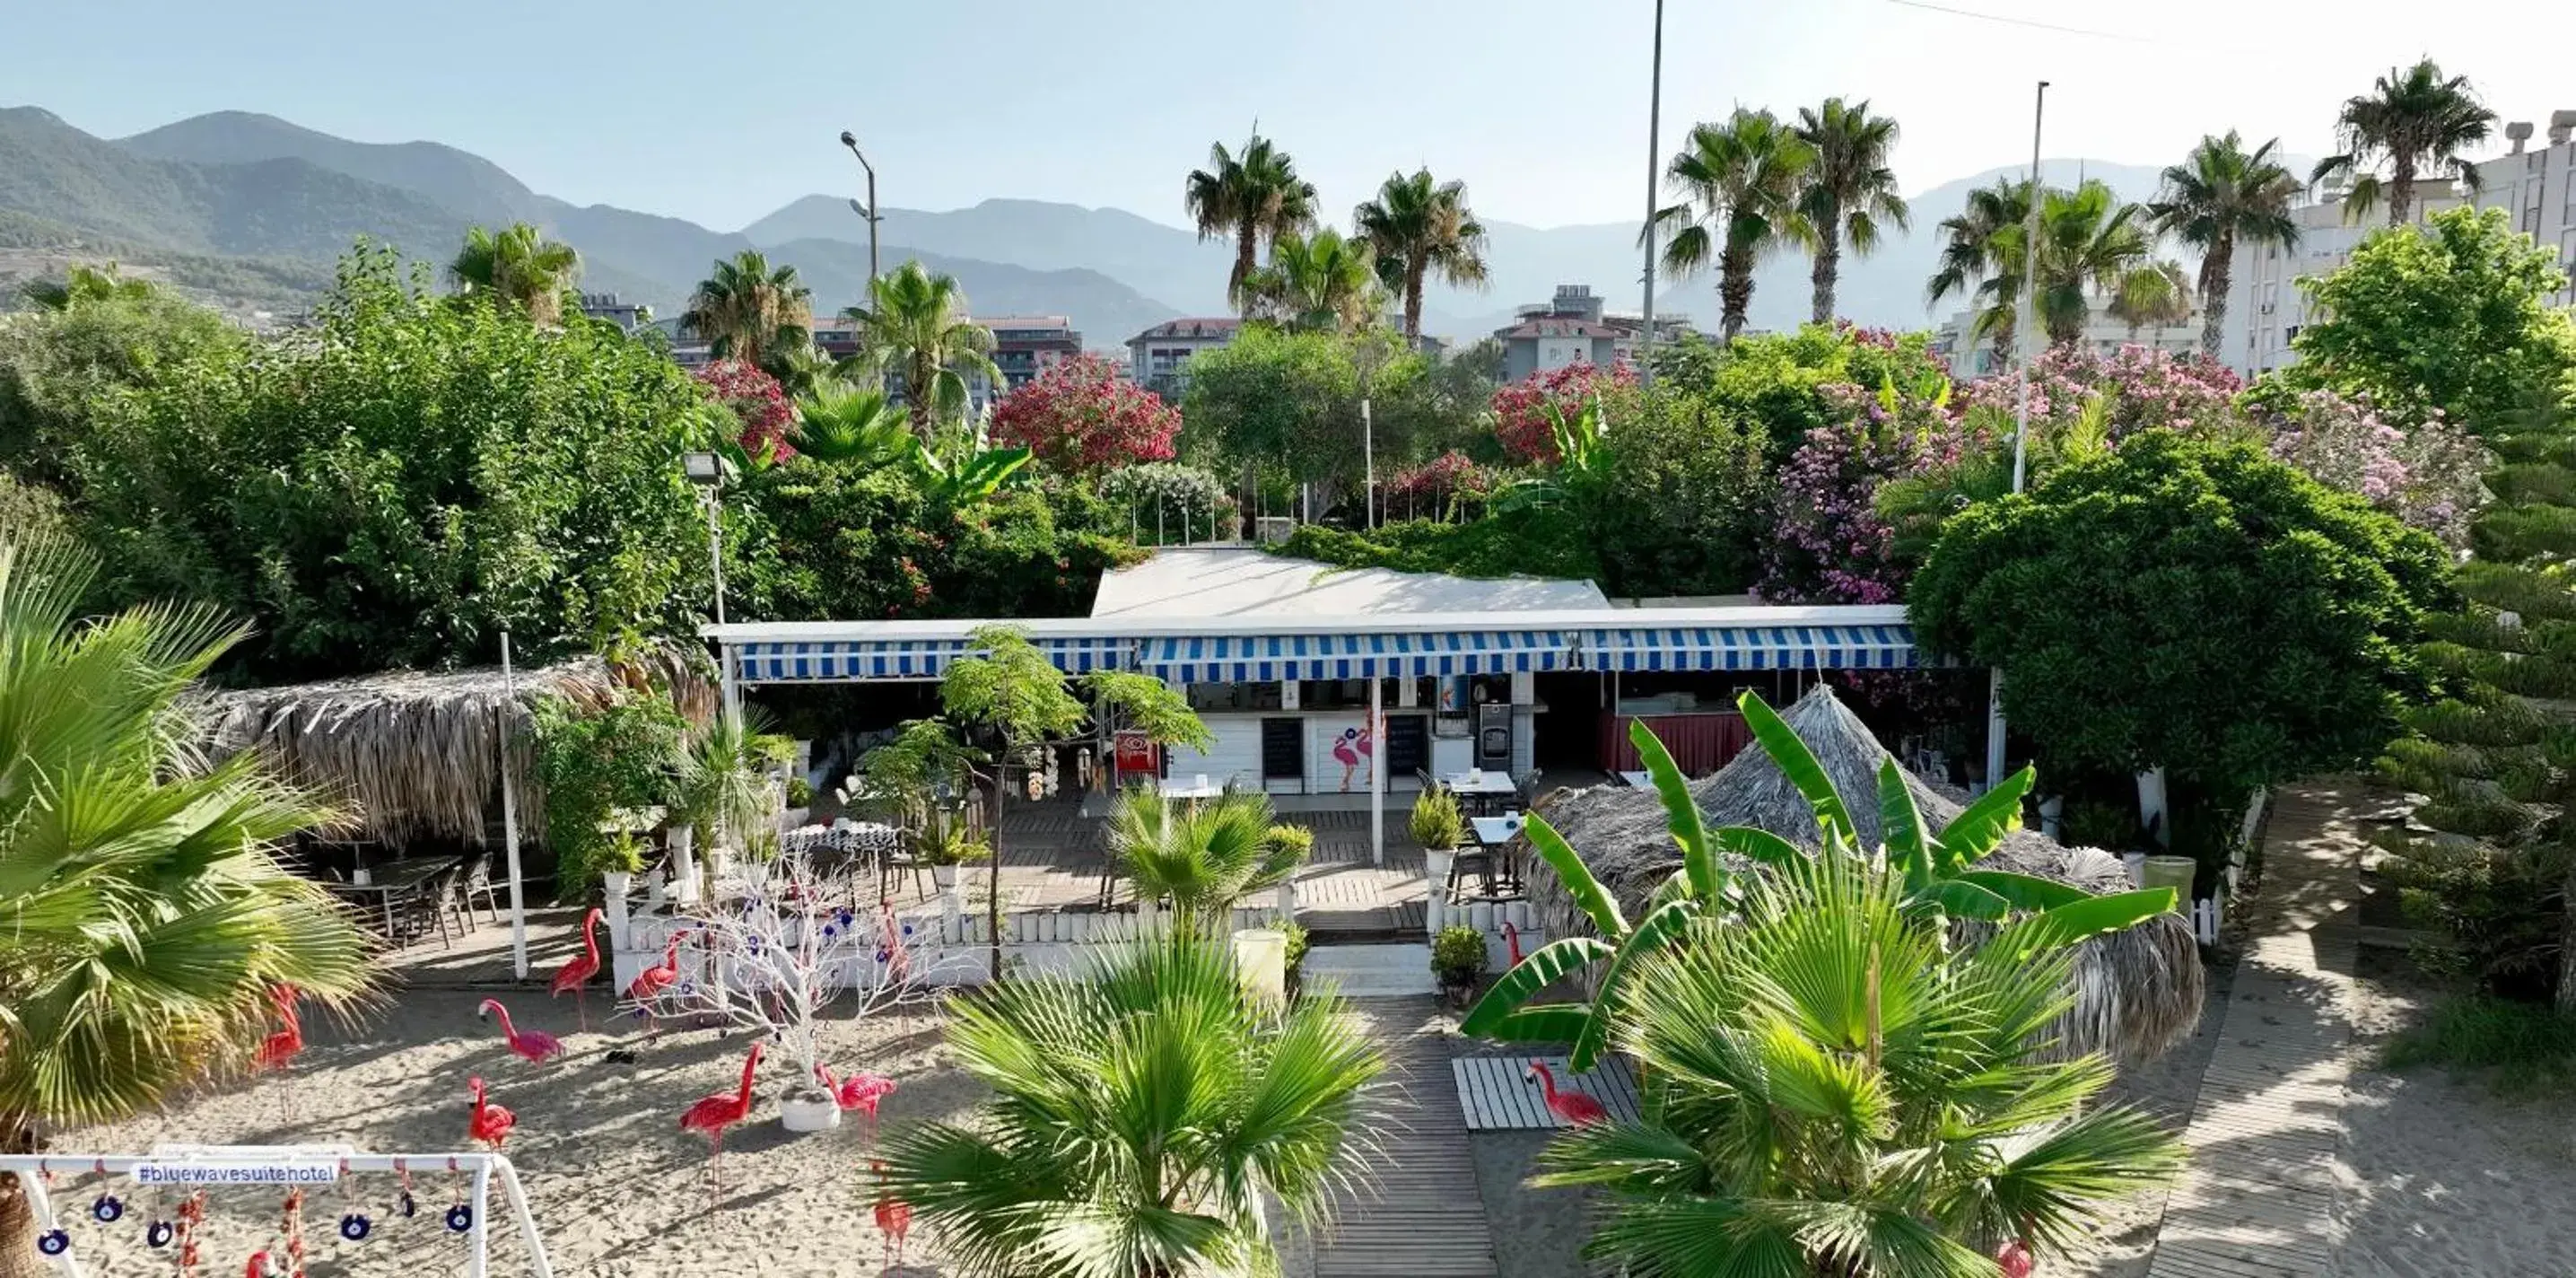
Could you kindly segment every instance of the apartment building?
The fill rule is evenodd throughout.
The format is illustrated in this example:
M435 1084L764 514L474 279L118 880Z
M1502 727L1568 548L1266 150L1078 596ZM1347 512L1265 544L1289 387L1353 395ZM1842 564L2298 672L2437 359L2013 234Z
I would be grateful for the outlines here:
M1233 317L1193 317L1171 320L1148 329L1127 341L1130 379L1171 399L1186 390L1188 362L1195 354L1228 345L1240 331L1241 321Z
M2095 299L2089 321L2077 341L2106 358L2125 346L2135 345L2177 356L2197 351L2203 326L2197 308L2181 323L2132 327L2108 314L2106 300ZM1964 382L1991 375L2009 366L2008 352L1998 352L1992 339L1971 336L1977 310L1963 308L1937 327L1928 352L1946 365L1954 381Z

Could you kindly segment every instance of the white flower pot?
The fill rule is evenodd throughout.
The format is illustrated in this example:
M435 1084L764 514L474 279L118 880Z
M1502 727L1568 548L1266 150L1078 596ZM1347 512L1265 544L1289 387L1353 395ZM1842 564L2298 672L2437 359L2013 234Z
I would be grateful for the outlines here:
M931 872L935 886L943 892L952 891L957 887L959 879L959 865L933 865Z
M838 1105L828 1093L800 1091L785 1095L780 1102L780 1121L785 1130L797 1133L813 1133L834 1130L840 1125L842 1116Z
M602 879L606 895L612 899L623 899L629 895L632 886L633 874L625 872L611 871L603 874Z

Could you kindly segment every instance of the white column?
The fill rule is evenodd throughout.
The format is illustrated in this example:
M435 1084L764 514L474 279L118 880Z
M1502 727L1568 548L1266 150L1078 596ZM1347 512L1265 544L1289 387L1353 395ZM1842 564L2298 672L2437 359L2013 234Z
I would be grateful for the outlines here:
M1388 753L1382 703L1382 677L1374 673L1370 679L1369 724L1372 746L1370 777L1370 806L1373 865L1384 865L1384 827L1385 766Z
M497 731L501 772L506 862L511 890L512 954L515 979L525 981L530 973L521 853L516 820L512 754L510 744L510 719L517 706L509 634L505 630L501 636L502 665L505 685L505 700L500 712Z

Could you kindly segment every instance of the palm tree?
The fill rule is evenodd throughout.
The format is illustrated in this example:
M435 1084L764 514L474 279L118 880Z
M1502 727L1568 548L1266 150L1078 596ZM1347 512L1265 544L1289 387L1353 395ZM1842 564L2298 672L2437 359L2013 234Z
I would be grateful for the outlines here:
M206 608L153 605L83 622L74 619L98 567L86 550L67 540L0 532L0 744L11 780L0 786L0 880L8 883L8 926L0 929L0 1153L32 1153L40 1132L125 1119L154 1109L207 1081L248 1071L280 990L289 987L328 1007L350 1008L374 983L370 941L318 886L288 872L270 850L296 831L335 824L340 813L270 773L252 752L211 763L196 755L187 699L197 679L249 631ZM0 1191L0 1270L35 1256L31 1208L13 1179Z
M761 252L746 249L732 259L715 261L711 275L699 283L682 318L683 325L708 343L716 358L740 360L777 376L789 352L810 344L811 290L802 284L794 265L771 266Z
M1109 1278L1278 1272L1278 1261L1261 1213L1268 1198L1300 1221L1317 1221L1331 1193L1363 1179L1376 1141L1362 1109L1362 1093L1385 1064L1338 998L1311 994L1282 1008L1245 997L1223 944L1184 931L1104 962L1088 979L1049 975L999 984L985 997L956 1004L946 1036L952 1058L995 1093L966 1123L933 1122L902 1131L886 1140L886 1189L938 1234L957 1273L982 1278L1042 1273L1067 1278Z
M2301 188L2297 178L2274 159L2277 138L2248 153L2238 132L2231 130L2223 136L2205 136L2183 163L2164 169L2160 198L2148 206L2156 230L2201 253L2198 289L2204 316L2202 350L2214 359L2218 355L2236 245L2294 247L2300 231L2290 214L2291 201Z
M1272 838L1272 811L1267 797L1257 793L1231 793L1205 803L1175 804L1149 788L1135 788L1120 798L1106 829L1108 853L1129 879L1139 900L1172 899L1177 915L1186 922L1221 918L1236 902L1279 883L1295 871L1303 848Z
M909 456L915 441L907 414L891 401L880 382L862 389L836 377L822 379L811 391L797 400L798 421L787 440L799 455L824 462L881 465Z
M1667 168L1668 185L1683 195L1683 201L1658 210L1654 218L1668 232L1663 264L1675 277L1686 277L1713 259L1718 265L1723 337L1730 341L1742 331L1754 287L1753 270L1758 261L1787 244L1805 242L1811 233L1798 209L1798 192L1814 162L1814 152L1770 112L1738 109L1725 125L1700 123Z
M939 418L964 419L970 400L969 375L980 376L998 393L1006 381L991 357L994 341L991 331L968 317L958 282L951 274L927 272L918 261L906 261L898 270L872 280L869 304L845 309L841 315L857 327L858 352L844 363L844 372L862 371L895 377L917 435L926 441Z
M1359 205L1353 214L1356 233L1374 249L1381 281L1402 298L1405 338L1418 339L1425 277L1434 274L1449 284L1483 286L1487 276L1485 231L1469 208L1463 182L1436 183L1426 167L1408 176L1398 172L1386 179L1377 198Z
M1228 299L1240 308L1245 305L1245 284L1257 265L1257 251L1285 234L1307 230L1315 224L1315 188L1297 176L1292 158L1256 132L1250 136L1239 155L1230 154L1222 143L1211 144L1209 168L1191 171L1185 183L1185 204L1202 240L1230 234L1235 238L1236 254L1228 279Z
M1847 104L1839 97L1827 99L1819 109L1802 108L1794 134L1816 156L1797 195L1800 215L1815 235L1812 322L1831 323L1843 246L1847 240L1854 255L1866 257L1874 250L1883 232L1882 222L1900 231L1909 227L1909 213L1888 160L1900 132L1894 119L1869 115L1869 101Z
M122 278L115 263L111 262L102 267L73 264L62 281L40 280L21 286L21 295L37 308L53 311L66 311L77 305L114 300L138 300L152 296L156 289L149 280Z
M2075 191L2045 190L2038 218L2039 234L2032 305L2052 345L2069 345L2080 339L2096 296L2117 297L2124 288L2153 289L2152 281L2131 282L2132 274L2145 269L2154 244L2142 225L2144 209L2122 199L2099 179L2085 181ZM2026 257L2027 225L2009 225L1992 231L1990 253L1997 269L1977 291L1985 306L1974 327L1977 334L1995 333L1999 351L2012 331L2024 281L2020 267Z
M516 223L496 233L480 225L468 228L465 241L447 269L451 280L465 296L485 299L517 310L539 325L554 325L561 321L564 295L571 288L580 266L579 254L568 245L544 240L537 228L525 223Z
M2104 311L2125 324L2129 339L2134 343L2142 326L2161 328L2189 321L2193 286L2180 263L2169 260L2157 260L2124 276ZM2204 345L2210 336L2204 331Z
M1273 243L1270 261L1244 280L1244 300L1247 313L1295 330L1353 332L1369 326L1382 312L1385 301L1373 252L1365 240L1347 238L1329 226L1308 236L1293 232L1283 234Z
M2016 298L2021 291L2022 263L2018 241L2010 237L2029 220L2032 185L2028 180L2002 179L1991 186L1971 190L1961 213L1942 221L1938 229L1944 238L1939 267L1927 283L1927 305L1937 304L1952 292L1970 296L1989 291ZM2006 361L2016 357L2017 312L2008 307L1996 314L1991 308L1977 318L1974 335L1991 336L1996 353ZM2013 246L2009 254L2003 250L2007 241Z
M2050 1061L2051 1023L2064 1007L2074 953L2023 923L1953 941L1945 916L1910 908L1904 873L1882 859L1833 854L1788 856L1749 881L1732 920L1691 920L1619 985L1616 1040L1651 1089L1640 1120L1599 1123L1560 1135L1541 1156L1540 1185L1593 1187L1607 1202L1589 1251L1635 1274L1808 1278L1820 1274L2009 1274L2008 1252L2065 1251L2101 1226L2108 1201L2167 1180L2182 1165L2181 1143L2142 1110L2093 1103L2115 1074L2100 1055Z
M2362 217L2384 192L2376 166L2385 159L2391 170L2384 184L2389 226L2402 225L2411 215L2416 181L2425 174L2465 182L2473 191L2479 182L2476 166L2462 153L2487 141L2496 115L2481 104L2465 76L2444 77L2438 65L2427 57L2411 67L2377 78L2373 93L2348 98L2337 120L2339 152L2314 166L2311 182L2339 175L2353 180L2346 206L2349 216Z

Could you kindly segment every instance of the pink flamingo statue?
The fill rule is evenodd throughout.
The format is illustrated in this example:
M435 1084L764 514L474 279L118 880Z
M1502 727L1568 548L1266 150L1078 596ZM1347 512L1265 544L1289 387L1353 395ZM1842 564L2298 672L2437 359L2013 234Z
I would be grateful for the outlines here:
M472 1107L469 1119L469 1137L476 1143L498 1152L515 1127L516 1119L511 1110L488 1101L484 1079L473 1077L468 1080Z
M764 1044L754 1042L743 1065L738 1091L712 1093L693 1103L680 1118L681 1130L697 1132L706 1136L710 1146L708 1170L710 1194L714 1191L723 1132L728 1128L745 1120L751 1108L754 1073L763 1053Z
M284 1027L265 1036L255 1053L255 1069L260 1072L287 1070L306 1046L297 1009L298 991L294 986L281 984L271 989L271 999ZM291 1089L281 1086L278 1096L279 1116L281 1124L292 1120Z
M874 1209L875 1220L880 1231L886 1235L890 1244L889 1272L901 1268L903 1250L911 1218L911 1209L908 1203L894 1196L885 1181L885 1169L882 1161L872 1160L871 1166L879 1179L879 1190Z
M1996 1254L1997 1269L2004 1278L2029 1278L2035 1267L2035 1262L2030 1250L2020 1239L2006 1241Z
M1597 1100L1580 1092L1560 1091L1550 1068L1543 1062L1533 1061L1526 1077L1535 1077L1542 1085L1545 1105L1550 1112L1569 1125L1582 1126L1605 1123L1610 1119L1607 1111Z
M678 974L677 954L682 943L691 933L684 929L670 934L661 962L643 969L626 989L626 996L638 1005L638 1011L648 1019L648 1038L658 1034L658 1016L654 1009L655 1003L664 990L676 981Z
M863 1071L856 1072L844 1079L836 1079L827 1065L818 1063L815 1070L819 1082L826 1091L833 1093L838 1108L845 1112L856 1110L863 1112L869 1123L868 1145L873 1149L880 1101L897 1090L897 1084L891 1078Z
M1506 921L1501 924L1501 930L1507 945L1509 966L1515 968L1521 964L1524 958L1518 932L1513 923Z
M596 928L603 915L601 909L593 908L586 913L581 927L584 952L567 961L554 977L551 986L551 996L558 998L568 990L575 994L582 1032L587 1032L585 985L600 971L601 959L596 941Z
M565 1054L567 1050L561 1041L553 1035L537 1030L517 1031L505 1006L496 999L486 999L478 1006L478 1016L496 1015L500 1022L502 1033L511 1051L533 1064L542 1064Z

